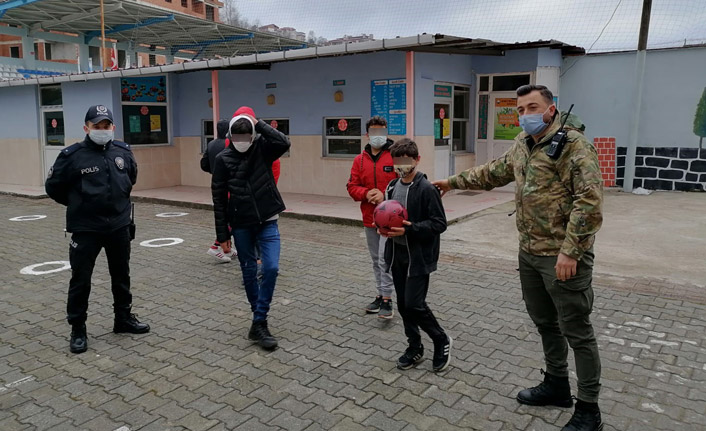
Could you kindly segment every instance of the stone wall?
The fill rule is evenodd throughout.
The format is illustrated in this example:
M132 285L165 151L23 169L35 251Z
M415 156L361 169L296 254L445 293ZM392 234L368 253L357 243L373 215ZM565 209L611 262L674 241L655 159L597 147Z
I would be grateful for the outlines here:
M706 149L666 147L638 147L636 150L634 188L640 187L653 190L700 191L706 191ZM622 187L624 176L627 147L617 147L617 185Z

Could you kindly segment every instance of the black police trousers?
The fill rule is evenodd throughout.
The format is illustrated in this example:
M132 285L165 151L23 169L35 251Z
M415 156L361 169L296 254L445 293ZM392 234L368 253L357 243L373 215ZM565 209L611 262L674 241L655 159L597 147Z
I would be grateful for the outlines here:
M399 244L394 244L395 249L391 269L398 305L398 310L402 318L406 337L410 347L422 347L420 328L436 343L446 341L446 334L440 325L426 302L430 278L429 274L417 276L408 277L409 263L409 253L406 246Z
M77 232L72 235L69 252L72 274L69 286L67 308L67 319L70 325L85 323L87 318L88 300L91 288L91 279L96 259L102 248L105 249L111 281L111 285L114 302L114 309L129 309L133 299L130 290L129 260L130 256L130 241L129 227L126 226L109 233L95 232Z

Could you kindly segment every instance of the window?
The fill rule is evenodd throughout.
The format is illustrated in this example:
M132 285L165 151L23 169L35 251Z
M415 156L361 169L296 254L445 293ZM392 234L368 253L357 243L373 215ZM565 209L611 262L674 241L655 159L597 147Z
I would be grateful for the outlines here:
M20 58L20 47L18 46L11 46L10 49L10 57L15 58Z
M45 50L45 60L50 60L52 59L52 55L51 44L47 43L44 44Z
M181 6L187 8L188 6L188 0L181 0Z
M465 151L468 149L470 133L469 134L470 122L470 90L468 87L454 86L453 93L453 112L452 151Z
M41 106L55 106L63 104L61 86L59 85L54 85L50 86L40 86L40 96Z
M530 84L530 74L524 74L522 75L501 75L493 76L492 83L492 87L493 91L516 91L520 86Z
M214 126L213 125L213 120L208 120L204 119L202 122L201 145L201 154L204 154L206 151L208 143L215 138Z
M168 3L172 3L172 0L165 0L167 4Z
M214 9L212 6L206 5L206 19L211 21L215 21L215 16Z
M489 91L489 76L481 76L479 82L479 91Z
M122 117L125 142L132 145L163 144L169 144L169 114L167 84L166 76L151 76L149 77L123 78L121 82Z
M48 112L44 112L45 141L45 145L50 146L64 146L65 144L63 111L52 111Z
M269 124L272 127L284 134L288 136L290 132L289 119L281 118L262 118L262 120ZM289 150L282 156L287 158L290 154Z
M345 157L353 157L361 152L362 134L362 122L360 117L332 117L324 119L324 156Z

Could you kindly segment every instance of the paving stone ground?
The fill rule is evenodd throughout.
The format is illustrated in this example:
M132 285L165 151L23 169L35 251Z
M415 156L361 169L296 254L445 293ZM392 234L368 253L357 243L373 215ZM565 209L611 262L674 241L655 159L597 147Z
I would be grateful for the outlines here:
M406 346L399 317L387 323L361 312L374 293L362 229L283 218L280 222L282 244L281 272L270 317L270 328L280 339L280 349L264 353L246 338L251 318L236 263L220 264L204 253L213 238L212 215L207 211L148 204L137 204L138 232L132 255L134 311L153 328L146 336L112 334L112 301L104 253L97 261L88 317L89 351L77 356L68 351L69 326L65 323L65 299L70 270L43 275L22 275L19 270L31 264L68 260L68 238L64 238L64 209L50 201L0 196L0 431L31 430L361 430L558 430L570 417L571 409L522 407L513 399L517 391L540 380L543 363L539 338L523 307L515 262L476 256L472 250L459 249L450 237L443 236L440 270L432 275L429 303L454 339L453 361L447 373L433 374L429 358L414 370L398 371L394 362ZM594 320L604 365L601 403L607 430L705 430L706 414L706 299L690 286L668 286L597 275ZM141 240L177 237L185 241L174 246L155 248L140 247ZM7 219L32 214L47 215L43 220L15 222ZM186 211L187 217L157 218L156 213Z

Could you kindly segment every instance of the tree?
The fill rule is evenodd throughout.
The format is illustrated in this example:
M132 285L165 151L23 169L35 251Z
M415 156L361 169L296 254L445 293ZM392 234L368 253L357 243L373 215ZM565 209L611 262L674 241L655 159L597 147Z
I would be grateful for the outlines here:
M703 147L703 138L706 137L706 88L704 88L704 91L698 104L694 120L694 124L693 131L696 135L700 137L699 144L700 151Z
M236 4L236 0L224 0L224 5L220 12L221 21L227 24L234 26L248 29L252 26L248 20L241 15L238 9Z

